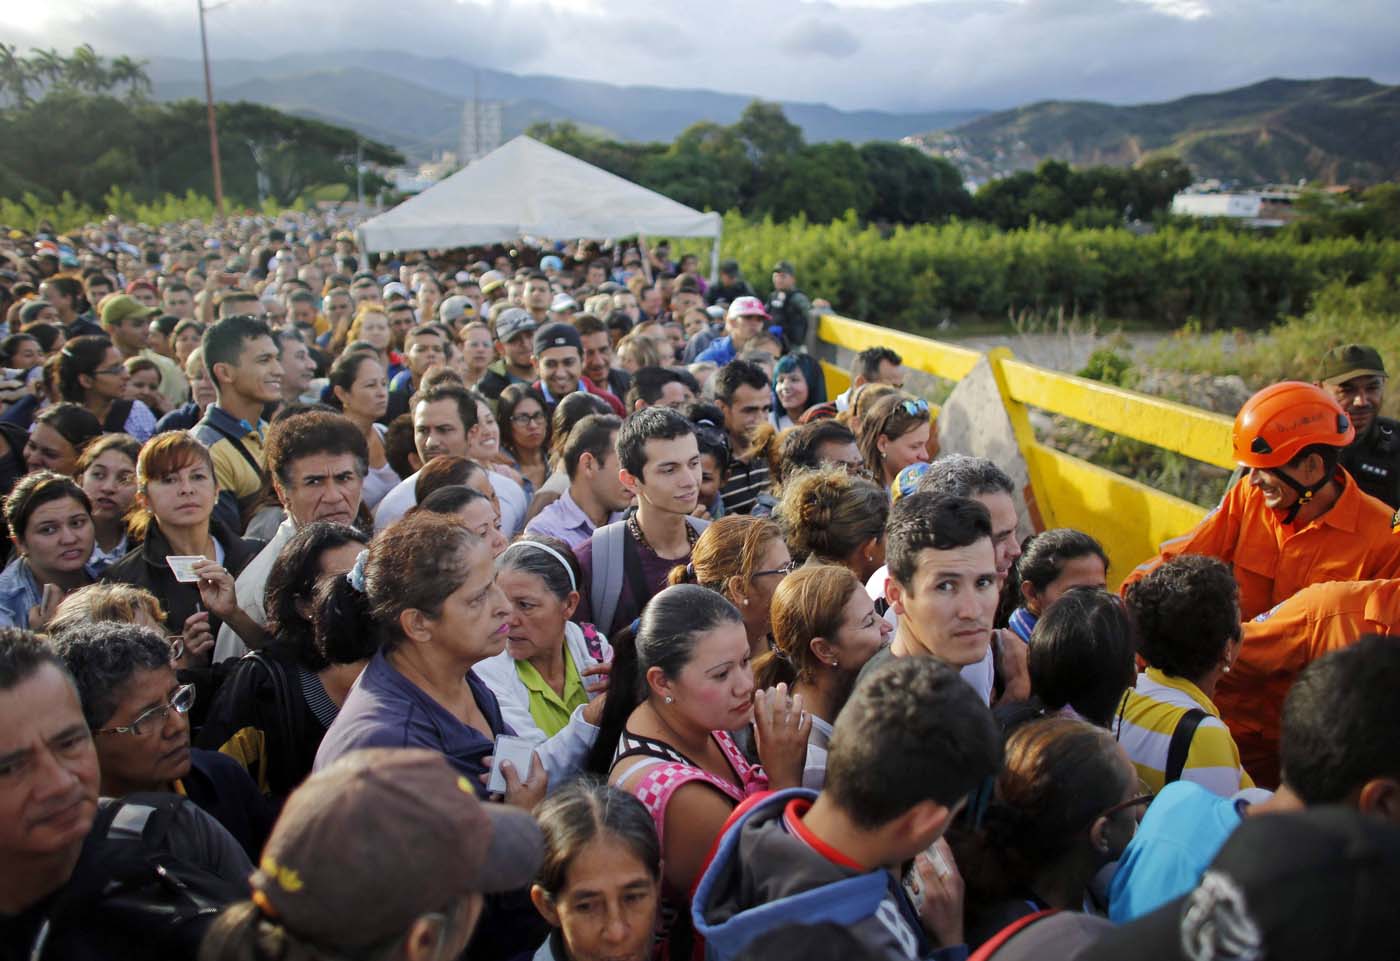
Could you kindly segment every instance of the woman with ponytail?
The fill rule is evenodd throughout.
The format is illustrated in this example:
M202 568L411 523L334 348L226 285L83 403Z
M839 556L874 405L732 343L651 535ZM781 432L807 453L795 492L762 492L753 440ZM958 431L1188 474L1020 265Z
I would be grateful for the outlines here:
M767 689L786 682L795 695L800 695L812 719L803 775L803 787L819 790L824 786L827 749L834 721L850 695L862 666L884 646L893 626L876 612L873 602L856 576L848 568L826 564L804 566L779 583L772 600L772 648L753 661L756 686Z
M1012 567L1003 592L1003 599L1015 605L1007 625L1024 642L1028 643L1038 620L1066 591L1076 587L1105 588L1109 563L1105 550L1092 536L1077 530L1062 528L1045 531L1028 539L1023 546L1022 554Z
M688 564L675 567L669 576L669 584L697 584L722 595L740 610L749 641L751 656L756 657L770 648L770 609L773 592L793 568L792 560L779 526L768 519L746 515L730 515L713 522L700 535L692 551L692 559Z

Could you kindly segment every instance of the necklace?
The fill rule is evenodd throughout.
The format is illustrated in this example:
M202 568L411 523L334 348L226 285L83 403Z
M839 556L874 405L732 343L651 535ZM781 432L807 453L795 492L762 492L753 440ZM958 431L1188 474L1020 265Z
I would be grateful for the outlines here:
M637 517L637 513L633 511L627 518L628 529L638 544L657 554L648 542L640 527ZM686 521L685 526L688 548L687 553L692 552L699 536L699 531Z

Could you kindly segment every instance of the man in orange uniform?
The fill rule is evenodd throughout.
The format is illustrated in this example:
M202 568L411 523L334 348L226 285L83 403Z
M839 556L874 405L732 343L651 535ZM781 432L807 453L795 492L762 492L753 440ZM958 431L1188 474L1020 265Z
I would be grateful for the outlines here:
M1259 787L1278 788L1280 716L1285 695L1299 673L1310 663L1369 634L1387 635L1400 633L1400 579L1320 583L1304 589L1273 609L1244 624L1240 654L1216 686L1215 701L1237 744L1243 765Z
M1247 401L1235 421L1232 437L1236 462L1250 470L1248 481L1235 484L1218 507L1190 532L1163 544L1158 556L1138 567L1123 583L1123 589L1169 558L1188 553L1215 556L1230 564L1240 589L1241 616L1249 621L1313 583L1400 577L1400 534L1393 531L1393 513L1386 505L1362 491L1339 464L1341 451L1356 436L1351 423L1336 401L1320 387L1300 382L1282 382L1261 390Z

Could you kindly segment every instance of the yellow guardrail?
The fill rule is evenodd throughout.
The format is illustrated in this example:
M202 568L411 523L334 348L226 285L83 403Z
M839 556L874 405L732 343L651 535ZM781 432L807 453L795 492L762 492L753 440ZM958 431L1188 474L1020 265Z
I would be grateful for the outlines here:
M1071 527L1089 532L1102 542L1111 559L1110 581L1116 584L1140 562L1154 555L1162 541L1178 535L1198 523L1206 513L1201 507L1043 444L1035 436L1028 414L1032 408L1059 415L1219 467L1232 468L1229 418L1200 409L1042 368L1019 360L1005 347L983 353L833 315L824 315L818 324L817 339L821 343L856 351L874 346L890 347L900 353L906 366L949 380L960 380L986 356L1030 477L1029 497L1044 528ZM850 375L843 369L823 361L830 397L850 384Z

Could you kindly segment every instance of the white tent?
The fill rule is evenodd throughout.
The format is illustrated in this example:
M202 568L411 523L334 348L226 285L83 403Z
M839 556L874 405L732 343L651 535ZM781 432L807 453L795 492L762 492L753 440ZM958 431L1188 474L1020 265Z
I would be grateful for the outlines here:
M718 213L702 213L525 136L519 136L458 172L359 227L361 242L367 251L440 249L511 241L522 236L558 240L619 238L633 235L715 238L715 262L723 220Z

